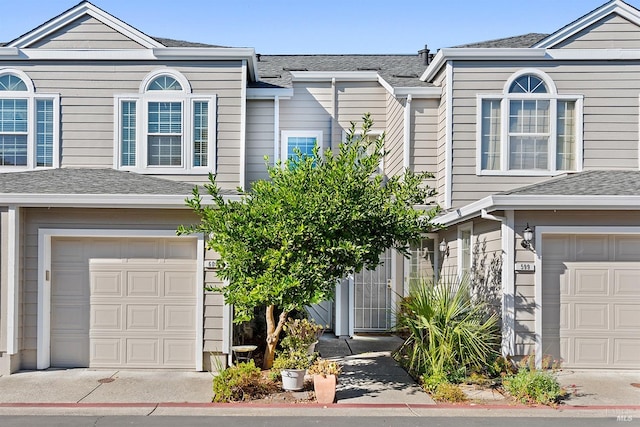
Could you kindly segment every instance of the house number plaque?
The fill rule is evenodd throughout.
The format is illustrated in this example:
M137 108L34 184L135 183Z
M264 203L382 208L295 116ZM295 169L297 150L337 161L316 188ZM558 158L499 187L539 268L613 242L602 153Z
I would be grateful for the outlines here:
M515 264L515 271L521 273L535 272L535 263L526 263L520 262Z

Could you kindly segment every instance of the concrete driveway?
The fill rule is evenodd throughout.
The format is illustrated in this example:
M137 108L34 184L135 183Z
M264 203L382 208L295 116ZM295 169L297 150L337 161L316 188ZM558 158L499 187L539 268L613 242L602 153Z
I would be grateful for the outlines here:
M169 402L211 402L212 394L212 378L211 373L158 371L134 371L92 370L79 368L41 371L29 371L19 372L9 376L0 377L0 403L146 403Z
M571 393L570 397L563 402L567 405L574 406L601 406L618 405L622 406L635 405L640 406L640 371L569 370L560 370L557 374L558 382Z

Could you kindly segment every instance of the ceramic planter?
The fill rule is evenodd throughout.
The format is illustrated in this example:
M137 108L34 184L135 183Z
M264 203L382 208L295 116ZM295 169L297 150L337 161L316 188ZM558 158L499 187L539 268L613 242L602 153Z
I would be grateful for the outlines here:
M337 379L336 375L326 375L315 374L313 378L314 380L314 388L316 396L317 402L323 404L327 404L334 403L335 399Z
M302 369L281 369L282 385L283 389L286 390L296 391L304 389L304 378L306 370Z

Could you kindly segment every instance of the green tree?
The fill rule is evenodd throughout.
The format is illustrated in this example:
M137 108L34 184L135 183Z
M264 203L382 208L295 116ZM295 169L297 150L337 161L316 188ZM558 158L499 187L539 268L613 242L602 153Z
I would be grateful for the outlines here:
M368 136L373 123L369 115L364 115L361 133L353 122L345 143L340 144L337 154L328 149L322 154L316 146L312 155L297 154L294 158L267 168L271 180L255 181L249 191L242 194L241 200L226 200L221 194L213 176L205 187L212 199L212 203L205 203L197 188L186 202L200 218L200 224L178 228L179 234L200 232L209 237L207 246L220 254L218 277L228 281L228 285L218 290L223 293L225 302L234 305L236 322L250 320L255 306L266 306L267 342L263 367L271 366L281 330L289 312L323 300L331 299L338 279L378 264L380 254L389 248L396 248L407 256L409 242L431 228L431 220L438 210L436 205L426 205L435 192L423 182L432 175L427 173L415 174L407 169L402 176L384 177L378 173L384 142L384 135L374 139ZM421 210L413 209L417 206L427 207ZM276 320L277 309L282 312Z

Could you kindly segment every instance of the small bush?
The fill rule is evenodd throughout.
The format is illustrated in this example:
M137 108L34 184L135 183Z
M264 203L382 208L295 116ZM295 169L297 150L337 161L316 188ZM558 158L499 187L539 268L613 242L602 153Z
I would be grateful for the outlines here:
M253 360L248 362L229 367L221 371L213 380L213 390L214 394L213 399L214 402L224 402L249 400L263 397L278 389L277 385L262 376L260 369L255 366Z
M465 394L458 385L445 382L439 384L436 388L434 393L432 393L432 398L437 401L442 401L454 403L467 401L467 398Z
M431 394L435 393L435 392L440 384L447 383L449 382L444 374L441 373L437 374L428 375L426 374L421 377L422 383L424 389Z
M561 397L565 394L554 376L549 372L538 370L533 370L524 368L514 375L510 375L504 378L503 383L506 390L516 399L524 403L535 403L547 405L557 403Z

